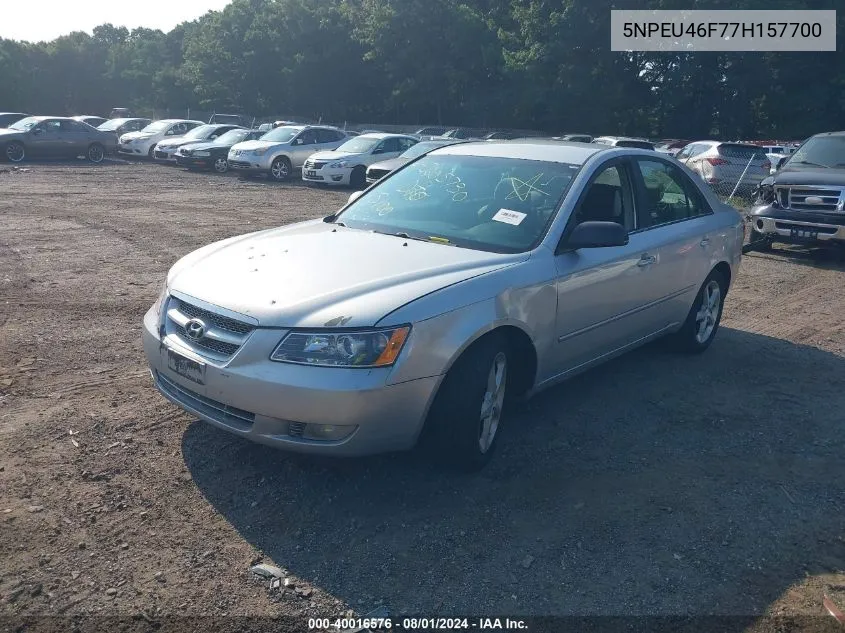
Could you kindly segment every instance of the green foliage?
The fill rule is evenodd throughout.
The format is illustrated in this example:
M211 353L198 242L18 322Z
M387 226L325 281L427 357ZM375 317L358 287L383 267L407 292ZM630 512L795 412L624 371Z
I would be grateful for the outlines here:
M91 34L72 33L50 42L32 44L0 39L0 109L44 113L104 113L116 105L161 112L192 110L238 111L260 117L287 113L341 123L346 120L543 129L550 133L577 132L687 138L802 138L817 131L843 128L845 113L845 47L834 53L614 53L609 50L609 20L611 8L676 8L811 9L828 7L822 0L235 0L221 12L211 12L168 33L141 28L130 31L104 23ZM845 33L845 11L838 12L838 33Z

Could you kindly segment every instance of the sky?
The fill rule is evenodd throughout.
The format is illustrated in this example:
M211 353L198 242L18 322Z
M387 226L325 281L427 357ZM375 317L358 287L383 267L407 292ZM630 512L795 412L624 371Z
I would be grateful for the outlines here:
M104 23L111 23L115 26L156 28L167 32L182 22L195 19L210 10L220 10L232 0L0 0L0 37L34 42L50 40L73 31L84 31L91 34L94 27Z

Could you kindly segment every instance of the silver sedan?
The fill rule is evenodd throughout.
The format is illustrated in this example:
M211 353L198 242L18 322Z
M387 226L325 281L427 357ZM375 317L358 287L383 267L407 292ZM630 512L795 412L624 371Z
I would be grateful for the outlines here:
M649 341L665 337L676 349L696 353L707 349L717 332L725 297L739 267L745 226L738 212L720 202L689 169L653 151L531 140L459 144L434 150L388 175L328 217L232 238L199 249L174 264L156 302L143 319L143 343L156 386L167 399L209 423L253 441L295 451L339 455L362 455L421 446L459 468L478 469L490 459L507 416L507 405Z

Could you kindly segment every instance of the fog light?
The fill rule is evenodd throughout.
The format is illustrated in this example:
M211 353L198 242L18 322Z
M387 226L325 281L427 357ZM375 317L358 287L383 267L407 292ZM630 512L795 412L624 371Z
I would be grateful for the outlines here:
M357 426L353 425L340 425L318 424L308 423L302 436L307 439L327 441L337 441L342 440L348 437L356 430Z

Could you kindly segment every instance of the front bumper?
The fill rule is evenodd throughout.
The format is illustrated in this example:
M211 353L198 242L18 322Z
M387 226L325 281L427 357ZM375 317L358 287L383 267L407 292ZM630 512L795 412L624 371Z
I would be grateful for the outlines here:
M258 156L241 152L237 153L233 152L229 152L227 159L230 169L232 169L244 172L263 173L269 172L272 161L269 153L261 156Z
M320 169L308 170L303 168L302 173L302 180L310 182L316 182L325 184L342 186L350 184L352 168L331 168L325 166Z
M840 241L845 243L845 213L839 213L831 214L789 210L767 205L763 205L753 209L749 215L754 230L778 241L800 243L804 243L808 241ZM809 239L806 235L813 235Z
M179 154L176 154L175 158L178 165L183 167L206 168L212 168L215 159L211 157L201 157L187 156Z
M343 369L305 366L269 361L269 353L279 341L280 333L274 329L255 329L231 359L223 363L199 355L180 343L180 338L170 335L160 338L158 316L153 308L145 315L142 331L143 345L155 384L164 397L190 413L222 429L258 443L296 452L344 456L358 456L409 449L413 447L422 428L427 410L439 383L440 376L426 377L390 385L386 381L392 369ZM198 385L173 372L168 365L168 347L184 356L206 364L204 385ZM356 430L340 441L310 440L302 437L303 424L351 426Z
M177 148L167 149L161 149L157 146L154 151L154 159L158 162L176 162L176 154Z

